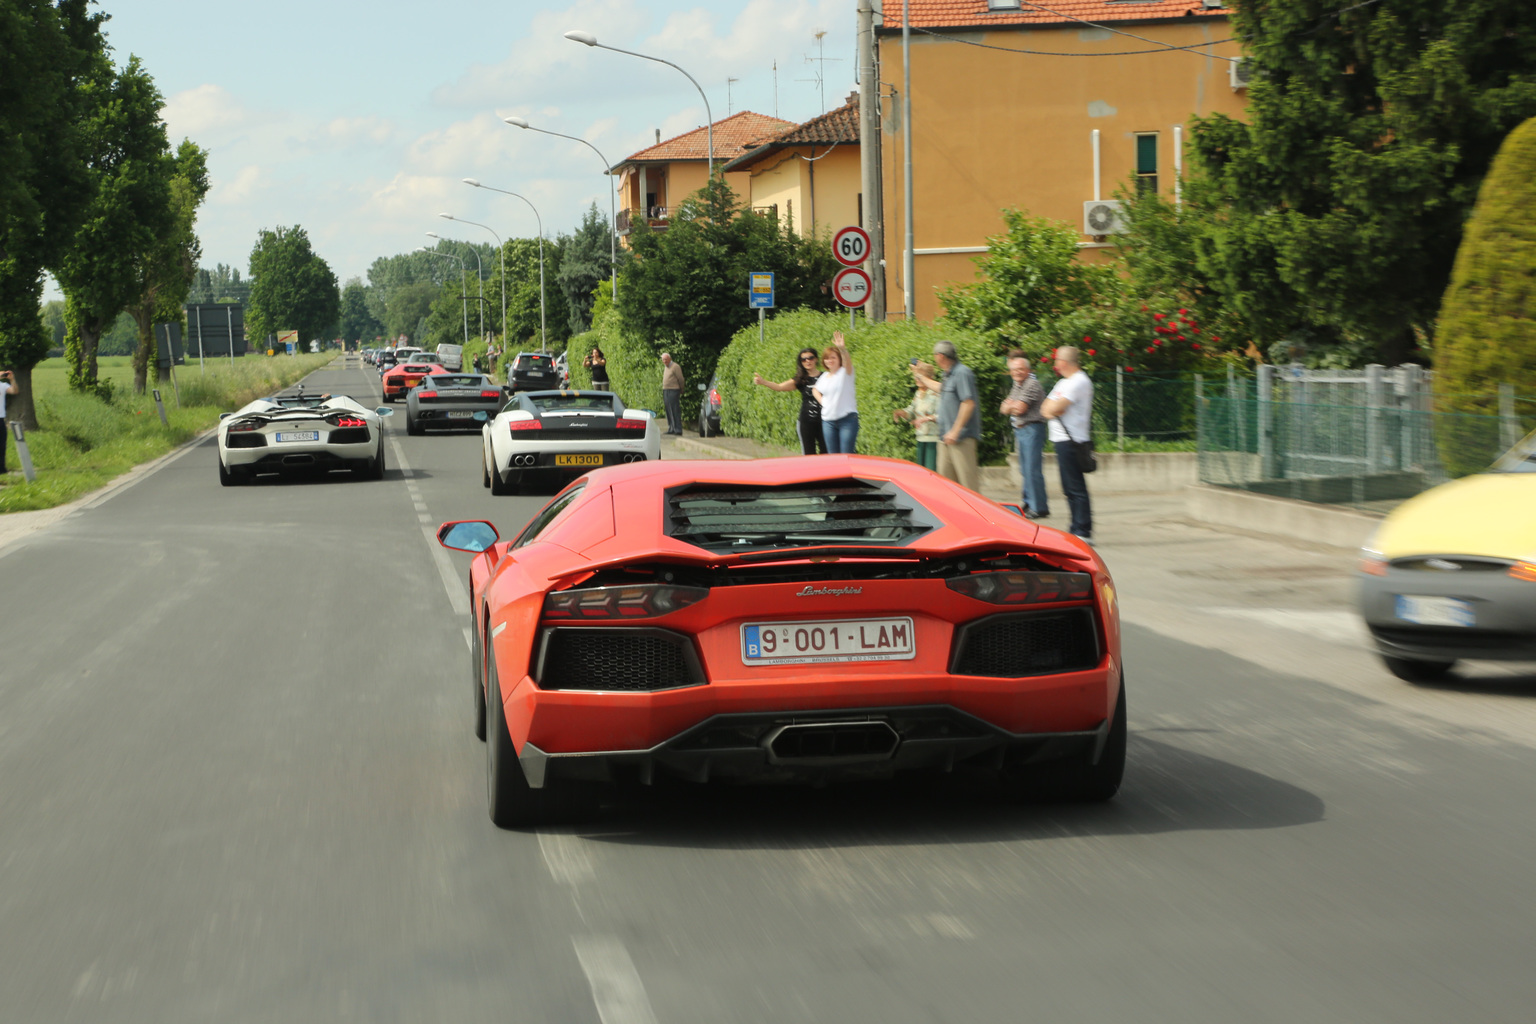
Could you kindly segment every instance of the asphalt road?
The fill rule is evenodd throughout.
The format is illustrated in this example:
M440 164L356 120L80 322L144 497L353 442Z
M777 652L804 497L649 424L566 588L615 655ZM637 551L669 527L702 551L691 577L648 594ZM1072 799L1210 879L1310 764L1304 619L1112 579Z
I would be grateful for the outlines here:
M1535 1004L1532 748L1505 735L1398 712L1358 694L1132 625L1126 638L1131 734L1127 783L1116 802L1094 808L1000 804L983 779L957 776L921 785L695 791L682 786L621 793L589 827L536 833L498 832L485 817L482 746L471 731L462 563L427 541L440 520L485 517L512 531L546 499L492 497L481 487L478 435L405 437L403 415L393 418L388 478L219 487L210 442L0 555L0 1020L25 1022L392 1021L753 1022L1185 1021L1527 1021ZM310 380L373 401L373 371L337 367Z

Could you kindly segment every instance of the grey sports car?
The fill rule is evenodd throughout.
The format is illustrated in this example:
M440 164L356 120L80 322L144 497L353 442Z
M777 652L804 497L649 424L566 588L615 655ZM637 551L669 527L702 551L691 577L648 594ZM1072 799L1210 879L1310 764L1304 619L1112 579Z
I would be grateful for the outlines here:
M451 430L478 429L499 412L504 399L503 389L490 376L479 374L457 374L438 372L425 378L406 395L406 425L408 434L419 435L431 430Z

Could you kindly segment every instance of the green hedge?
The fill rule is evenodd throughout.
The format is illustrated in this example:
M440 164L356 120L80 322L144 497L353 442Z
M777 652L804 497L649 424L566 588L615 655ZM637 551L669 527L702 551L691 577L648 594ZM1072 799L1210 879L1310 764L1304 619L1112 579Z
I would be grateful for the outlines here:
M1014 444L1011 427L997 409L1010 384L1004 363L983 335L942 324L896 322L871 324L861 319L846 339L855 370L860 423L857 450L862 453L910 460L915 454L915 438L911 426L892 421L891 411L908 405L914 393L908 368L912 355L931 360L933 343L942 339L954 342L962 359L976 372L982 415L981 462L1000 463ZM847 314L790 310L768 320L762 341L756 324L736 333L718 362L717 378L722 397L722 432L799 450L795 427L801 398L795 392L778 392L752 384L754 371L775 382L792 377L797 351L808 346L820 352L830 344L834 330L847 330Z

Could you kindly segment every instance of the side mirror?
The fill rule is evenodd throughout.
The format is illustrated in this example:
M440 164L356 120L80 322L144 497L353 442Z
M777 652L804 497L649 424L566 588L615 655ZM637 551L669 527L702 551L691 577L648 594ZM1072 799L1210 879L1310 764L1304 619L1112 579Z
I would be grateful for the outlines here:
M457 521L442 524L437 533L439 544L448 549L478 553L487 550L500 538L494 525L484 521Z
M696 389L700 392L705 392L707 389L707 385L702 383L696 385Z
M219 420L223 420L233 415L233 412L224 412L219 414Z
M388 407L378 407L375 411L381 418L393 416L395 413L395 409Z

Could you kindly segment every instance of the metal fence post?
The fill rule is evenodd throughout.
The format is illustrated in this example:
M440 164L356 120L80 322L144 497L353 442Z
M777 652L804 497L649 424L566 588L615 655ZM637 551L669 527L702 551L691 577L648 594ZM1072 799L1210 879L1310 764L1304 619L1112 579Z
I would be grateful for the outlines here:
M18 418L11 421L10 426L15 438L19 460L20 460L25 480L29 483L35 482L36 476L28 445L25 439L25 432L23 422Z
M1206 405L1204 401L1203 378L1201 374L1194 374L1194 395L1196 414L1197 472L1201 482L1205 482L1205 475L1202 464L1208 447L1206 439L1206 431L1209 425L1209 420L1206 414Z
M1515 410L1515 395L1514 386L1509 383L1499 383L1499 394L1500 440L1502 449L1507 450L1519 442L1521 438L1520 423Z
M1385 381L1385 367L1380 364L1369 364L1365 367L1366 381L1366 411L1364 427L1365 454L1363 470L1367 475L1378 472L1384 467L1382 427Z
M1279 474L1274 443L1274 419L1273 396L1275 368L1271 363L1258 366L1256 393L1258 429L1257 446L1259 458L1261 479L1277 479Z
M1124 385L1123 367L1117 366L1115 370L1116 386L1116 425L1119 451L1125 452L1124 414Z

